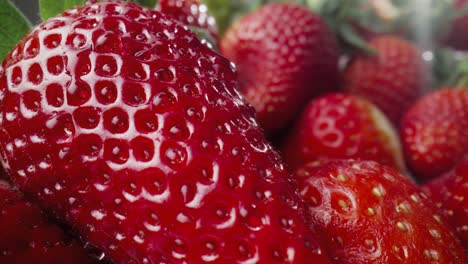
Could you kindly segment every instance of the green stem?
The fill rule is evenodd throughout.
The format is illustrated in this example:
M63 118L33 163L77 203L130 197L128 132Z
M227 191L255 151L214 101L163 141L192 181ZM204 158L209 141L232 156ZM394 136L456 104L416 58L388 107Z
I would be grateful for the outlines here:
M449 78L449 85L456 87L464 87L468 89L468 59L464 59L458 66L456 70L454 75Z

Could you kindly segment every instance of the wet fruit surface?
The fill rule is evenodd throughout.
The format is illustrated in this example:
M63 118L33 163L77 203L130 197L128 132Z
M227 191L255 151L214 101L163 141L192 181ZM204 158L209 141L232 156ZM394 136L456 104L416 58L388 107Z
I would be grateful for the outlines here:
M277 155L266 142L253 117L253 109L245 105L236 90L235 74L229 62L200 43L195 36L180 25L157 12L126 3L99 3L72 10L37 27L10 54L0 69L1 115L0 141L2 158L14 182L37 202L69 223L86 240L100 248L116 263L216 262L221 263L303 263L313 260L317 263L328 263L312 232L308 232L301 204Z
M273 134L280 131L293 120L310 98L328 92L338 89L340 81L338 69L338 60L339 52L333 33L323 19L306 8L293 4L267 4L258 10L245 16L236 22L226 33L221 43L221 52L229 59L236 63L239 72L240 88L241 92L248 102L256 108L258 121L268 134Z
M41 210L25 200L20 194L5 181L0 180L0 230L1 234L0 239L0 263L29 263L33 260L39 263L98 263L90 257L89 257L78 242L67 235L61 230L60 226L49 220Z
M404 263L408 264L431 263L466 263L466 257L463 252L463 248L453 232L431 204L430 200L417 186L395 170L370 161L338 160L328 160L308 164L296 171L295 176L299 183L302 195L308 204L312 217L313 225L321 232L330 255L338 263Z

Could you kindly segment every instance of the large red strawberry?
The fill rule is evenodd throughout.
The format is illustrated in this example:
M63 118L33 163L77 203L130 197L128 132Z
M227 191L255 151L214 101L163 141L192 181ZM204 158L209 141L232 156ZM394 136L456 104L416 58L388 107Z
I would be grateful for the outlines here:
M283 155L287 163L293 170L306 163L323 158L350 158L368 160L372 160L398 168L405 172L403 156L398 136L391 124L383 114L370 102L362 98L353 95L339 94L330 94L311 101L308 105L292 131L283 144Z
M303 107L311 97L337 88L339 83L338 64L338 52L334 37L330 30L320 17L312 13L304 7L291 4L267 4L258 10L245 16L238 21L228 30L221 43L221 49L224 55L236 63L239 74L241 92L249 103L253 105L257 111L258 120L267 133L273 134L290 122Z
M376 54L372 55L356 55L351 61L344 74L344 89L355 94L362 96L368 99L380 108L394 124L398 126L401 117L408 107L423 94L426 84L426 68L422 59L421 52L411 43L398 37L390 36L375 37L368 45L375 50Z
M465 252L468 252L468 173L468 157L465 157L452 171L424 185L423 188L430 196L440 210L441 214L445 217L448 222L454 229L461 240L465 249Z
M322 233L322 237L327 241L327 250L336 263L398 263L413 264L432 263L467 263L462 246L454 234L441 218L435 213L435 209L424 194L413 183L393 169L370 161L330 160L309 164L298 170L295 175L299 182L301 193L308 204L312 217L314 227Z
M468 151L468 91L461 89L444 88L427 95L414 104L405 115L402 121L401 130L401 138L406 159L410 168L421 181L425 181L450 170Z
M47 218L38 208L30 204L5 181L0 180L0 263L13 263L17 264L36 263L58 264L63 263L74 263L78 264L85 263L94 263L97 262L87 255L84 249L74 240L65 234L58 225L51 223Z
M38 26L6 58L0 71L1 115L0 141L2 158L14 182L37 203L69 223L83 239L103 250L114 263L329 263L307 224L302 204L278 156L267 143L254 118L254 110L245 104L236 90L236 76L229 61L202 44L190 31L161 13L129 3L112 1L95 3L71 10Z
M217 27L216 22L214 18L208 14L208 10L206 5L200 2L200 0L159 0L158 4L156 8L159 11L181 22L190 26L194 27L199 30L206 30L210 35L213 40L217 40L218 36Z

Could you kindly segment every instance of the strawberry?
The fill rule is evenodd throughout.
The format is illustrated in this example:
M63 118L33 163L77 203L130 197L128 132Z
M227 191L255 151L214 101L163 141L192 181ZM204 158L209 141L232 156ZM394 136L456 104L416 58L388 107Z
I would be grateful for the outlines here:
M343 85L345 90L358 95L365 97L379 107L396 126L398 126L402 115L423 92L426 84L426 68L422 59L420 51L411 43L398 37L390 36L375 37L368 45L375 50L376 55L356 55L352 60L345 71Z
M54 224L48 220L46 216L42 214L41 210L28 202L10 186L7 182L0 180L0 263L14 263L18 264L27 263L44 263L56 264L63 263L95 263L97 262L87 255L84 249L80 246L78 242L72 239L63 232L59 226Z
M335 160L309 163L295 173L300 186L301 193L308 204L312 217L314 226L326 241L327 249L332 258L338 263L416 263L467 263L462 246L450 229L435 212L429 200L413 183L393 169L371 161Z
M467 195L468 191L468 157L465 157L453 170L446 174L429 182L423 186L423 190L427 192L434 202L440 211L441 214L454 229L462 242L466 253L468 251L468 199Z
M468 33L467 29L468 23L468 14L464 14L455 18L451 21L451 27L446 37L446 44L456 49L461 50L468 50ZM453 4L453 12L458 12L456 11L462 9L467 8L468 0L455 0Z
M8 180L8 178L9 178L7 174L3 169L3 167L2 169L0 165L0 181L3 180Z
M227 32L221 42L221 51L229 59L235 62L239 73L240 85L240 90L248 102L254 106L257 112L259 122L268 134L273 134L290 122L303 107L310 98L325 92L335 90L338 86L338 52L334 37L328 26L323 22L321 18L304 7L291 4L266 4L258 10L243 17L234 24Z
M288 165L294 170L306 163L323 158L349 158L369 160L374 160L398 168L405 172L403 156L398 136L391 124L383 114L371 102L356 96L336 93L327 95L311 101L308 105L292 131L283 144L283 155Z
M200 2L200 0L160 0L157 5L156 10L157 10L179 21L184 24L191 26L199 30L206 30L210 37L214 40L218 40L218 35L216 22L214 18L208 14L208 10L206 5Z
M403 148L406 159L409 166L419 180L425 181L438 176L452 169L468 150L468 121L466 117L468 114L468 92L463 89L442 88L425 96L412 106L403 118L400 131Z
M0 143L2 158L13 181L37 203L67 223L88 242L102 250L115 263L330 263L308 225L304 208L279 157L268 144L254 118L254 110L245 104L236 90L236 76L230 62L201 43L194 34L175 21L158 12L127 2L113 1L91 4L71 10L36 27L6 58L0 71L1 115Z

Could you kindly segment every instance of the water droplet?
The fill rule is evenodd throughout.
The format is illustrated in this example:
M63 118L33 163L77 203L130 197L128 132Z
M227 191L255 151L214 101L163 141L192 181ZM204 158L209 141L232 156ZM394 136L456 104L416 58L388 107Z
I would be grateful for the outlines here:
M131 141L132 152L134 156L137 161L147 162L153 159L155 149L153 141L148 138L147 138L140 136Z
M164 82L169 83L173 81L175 77L175 75L171 69L163 68L155 71L154 74L155 78L156 78L162 82Z
M175 239L173 243L172 250L172 256L177 259L180 259L185 258L187 249L186 248L185 243L180 239Z
M119 134L124 133L128 130L129 126L129 119L128 115L123 109L119 108L113 108L103 113L105 114L103 115L104 121L104 128L110 132L112 133Z
M18 85L22 82L22 77L23 79L22 72L22 71L20 67L15 67L12 71L12 73L10 79L13 85L17 86Z
M162 161L168 165L174 167L172 166L177 166L186 162L188 154L185 148L176 143L171 143L170 141L168 142L164 142L161 147L161 153Z
M41 66L37 63L35 63L29 68L28 73L28 80L32 83L36 85L38 85L42 82L43 78L43 72Z
M155 112L154 112L149 109L144 109L137 112L136 113L134 118L135 122L135 126L137 130L141 133L150 133L156 131L158 128L158 118Z
M152 103L156 107L153 109L159 113L166 113L170 111L170 109L174 104L177 100L175 96L171 93L163 92L161 92L154 96Z
M74 119L77 125L83 128L87 129L91 129L95 128L99 124L100 118L100 111L98 108L92 107L78 107L73 113Z
M117 98L117 89L114 82L110 81L98 81L95 85L95 94L97 99L99 103L106 105L111 104L115 102Z
M107 77L111 77L116 75L118 71L118 64L115 58L111 56L104 55L100 55L96 60L96 68L95 72L100 76Z
M101 53L113 53L118 54L122 51L123 47L123 45L121 39L119 35L113 32L108 32L104 33L101 31L95 42L95 50ZM97 35L98 32L95 32L95 35Z
M113 139L109 139L105 141L104 146L104 158L108 160L117 164L123 164L128 160L129 156L129 147L127 143L127 141L123 140Z
M61 42L62 38L61 34L51 34L47 36L44 39L43 43L47 48L52 49L56 48Z
M62 73L64 69L64 63L65 65L64 58L61 56L55 56L50 58L49 58L47 62L47 68L49 73L53 75L58 75Z
M68 105L73 106L80 106L86 103L90 100L91 96L91 89L89 85L85 82L81 80L79 80L67 88L67 101Z
M87 39L84 35L75 33L73 33L69 35L67 39L67 44L76 49L80 49L85 48L85 47L87 43Z

